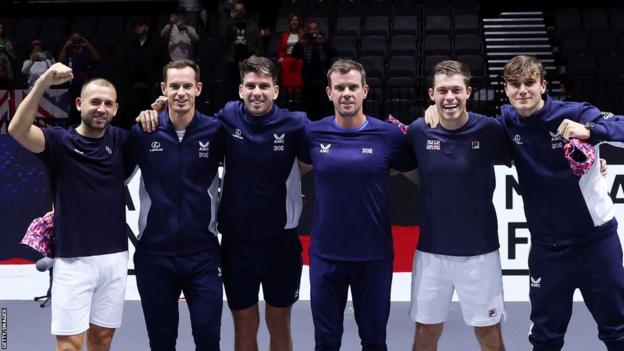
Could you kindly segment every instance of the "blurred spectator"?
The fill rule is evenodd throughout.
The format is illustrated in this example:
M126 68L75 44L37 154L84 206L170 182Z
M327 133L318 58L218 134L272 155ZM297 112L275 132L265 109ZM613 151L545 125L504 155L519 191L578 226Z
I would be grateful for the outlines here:
M139 19L134 22L134 32L129 40L125 42L122 50L121 67L123 72L124 100L120 105L124 112L117 123L124 128L130 128L135 118L141 110L148 109L150 105L158 94L158 88L160 80L160 67L162 67L162 59L159 42L152 36L149 30L149 26L146 19Z
M288 17L288 22L286 30L282 35L280 48L278 52L278 60L280 64L281 88L286 90L288 94L299 93L302 85L302 72L303 60L292 56L293 48L297 42L302 41L304 32L302 22L299 16L292 14Z
M320 23L316 20L309 20L306 27L306 31L303 36L302 40L293 47L292 56L303 59L303 65L302 70L304 109L311 120L318 120L331 112L330 106L327 102L327 96L325 90L327 83L326 75L331 63L332 58L335 54L335 50L325 39L325 37L320 30Z
M71 86L75 86L82 87L83 83L88 79L89 74L89 70L92 64L100 61L100 54L90 42L78 32L73 32L62 48L59 55L59 61L67 65L73 69L74 78L71 82Z
M12 43L8 37L8 33L6 32L4 24L0 23L0 89L9 89L13 87L14 74L13 73L13 65L12 63L14 59L13 47Z
M186 14L184 21L186 24L194 28L198 31L202 30L201 29L200 13L202 9L201 5L199 0L178 0L178 6L184 9Z
M167 45L170 60L186 59L193 60L194 58L194 45L198 42L199 38L196 29L185 22L186 13L183 8L178 8L174 14L170 15L170 22L161 31L161 37Z
M69 84L69 95L70 101L69 124L76 125L80 123L80 114L77 110L73 101L79 96L82 86L89 78L89 72L92 65L100 61L100 54L90 42L78 32L73 32L63 46L59 55L59 61L72 68L74 77Z
M29 58L24 61L21 71L27 78L28 89L30 89L34 84L41 74L43 74L49 67L55 63L54 57L45 49L44 44L41 40L36 39L31 42L31 48Z
M236 1L232 6L228 17L222 21L223 26L222 33L224 39L225 51L225 59L227 67L226 76L226 101L238 98L237 92L240 80L238 64L252 55L261 56L262 46L262 35L257 23L247 17L244 2Z

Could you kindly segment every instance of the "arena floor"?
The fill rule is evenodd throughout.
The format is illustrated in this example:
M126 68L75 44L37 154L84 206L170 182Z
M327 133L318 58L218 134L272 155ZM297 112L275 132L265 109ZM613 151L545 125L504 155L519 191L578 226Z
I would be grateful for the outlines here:
M7 346L6 350L17 351L50 350L54 348L54 340L50 333L50 308L40 308L38 303L27 301L0 301L0 308L6 308ZM598 339L595 323L583 303L579 302L574 304L574 313L566 337L565 351L600 351L607 349ZM123 326L117 332L114 339L112 350L130 350L137 351L148 350L148 341L139 301L126 301ZM503 324L503 333L507 351L522 351L531 350L527 340L528 328L529 304L525 302L508 302L506 306L508 318ZM454 303L439 346L439 351L464 351L479 350L472 332L463 322L458 303ZM409 302L393 302L388 329L388 350L411 350L413 331L413 325L407 313L409 306ZM293 309L293 336L296 350L313 350L313 329L309 301L299 301ZM360 349L352 308L348 305L345 314L345 328L342 350L353 351ZM180 327L177 350L194 350L187 307L181 302L180 307ZM222 319L221 350L233 350L233 328L231 315L225 306ZM260 350L268 350L268 336L266 328L262 325L259 338Z

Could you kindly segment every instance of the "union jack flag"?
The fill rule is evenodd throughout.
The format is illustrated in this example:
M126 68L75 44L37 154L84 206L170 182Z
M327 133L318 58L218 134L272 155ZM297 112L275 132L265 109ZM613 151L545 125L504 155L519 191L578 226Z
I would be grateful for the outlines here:
M36 117L38 124L46 124L44 120L57 119L64 119L68 118L69 106L69 98L68 89L49 89L43 96L39 104ZM17 108L21 102L28 94L28 90L0 90L0 133L7 133L7 127Z
M426 149L429 150L440 150L440 141L438 140L427 140L426 143Z

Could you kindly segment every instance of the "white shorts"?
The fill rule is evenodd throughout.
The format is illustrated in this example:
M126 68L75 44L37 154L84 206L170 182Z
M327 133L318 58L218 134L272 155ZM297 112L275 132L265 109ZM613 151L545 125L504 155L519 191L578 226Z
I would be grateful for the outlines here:
M71 258L54 258L51 308L52 312L51 333L55 335L74 335L82 333L89 329L89 323L106 328L117 328L121 326L127 278L128 251L110 254Z
M457 292L465 323L468 325L477 327L490 326L499 323L504 314L502 277L499 250L482 255L463 257L432 254L416 250L413 263L411 304L410 309L410 317L416 322L424 324L435 324L442 323L446 320L454 289Z

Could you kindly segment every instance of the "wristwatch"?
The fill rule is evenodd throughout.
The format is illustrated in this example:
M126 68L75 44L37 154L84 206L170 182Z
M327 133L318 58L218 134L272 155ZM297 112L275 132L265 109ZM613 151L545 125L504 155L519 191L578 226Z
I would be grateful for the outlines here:
M590 135L592 131L593 132L595 128L595 124L592 122L586 122L584 125L585 128L590 131Z

